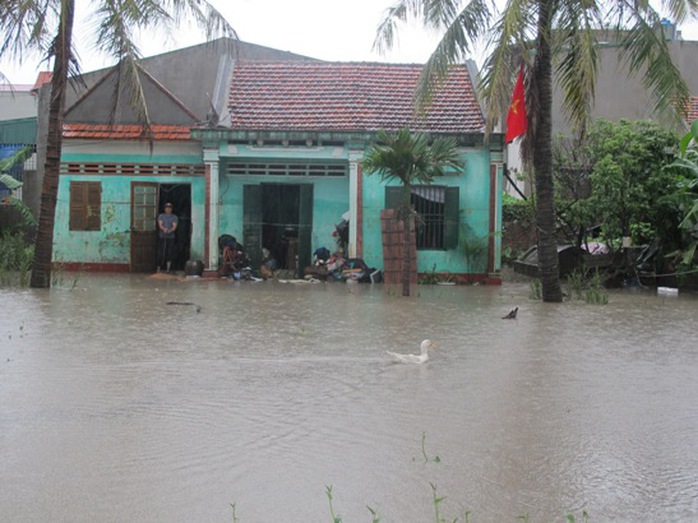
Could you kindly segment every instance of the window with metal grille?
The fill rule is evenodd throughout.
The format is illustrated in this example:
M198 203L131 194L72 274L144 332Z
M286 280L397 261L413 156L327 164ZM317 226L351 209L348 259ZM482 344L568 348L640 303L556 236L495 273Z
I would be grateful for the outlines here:
M69 226L70 230L87 231L99 231L101 227L101 182L92 182L70 181L70 207Z
M458 243L459 207L459 188L435 185L419 185L411 187L411 203L418 214L416 236L416 247L420 250L443 250L456 248ZM399 205L402 195L402 186L397 186L386 187L386 208L395 208Z

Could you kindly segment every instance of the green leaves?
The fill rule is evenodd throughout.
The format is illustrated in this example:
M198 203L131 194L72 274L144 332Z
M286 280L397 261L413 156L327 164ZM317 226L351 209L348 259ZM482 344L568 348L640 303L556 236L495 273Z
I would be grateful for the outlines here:
M427 133L412 134L409 129L403 128L394 135L380 129L377 134L377 141L372 144L366 154L362 163L363 168L369 173L377 173L385 180L398 179L405 187L416 183L425 184L430 184L435 176L443 176L448 169L463 169L456 142L452 139L438 139L431 141Z

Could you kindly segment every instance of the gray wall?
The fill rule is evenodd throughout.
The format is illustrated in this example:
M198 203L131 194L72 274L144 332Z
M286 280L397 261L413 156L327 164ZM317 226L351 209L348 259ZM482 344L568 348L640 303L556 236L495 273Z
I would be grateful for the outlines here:
M592 113L592 119L602 118L614 121L622 119L637 120L652 120L662 122L662 117L654 112L655 101L642 85L642 71L634 76L630 77L626 66L620 61L618 48L613 46L599 48L599 67L595 101ZM693 95L698 95L698 42L674 40L667 42L674 62L681 72ZM571 127L562 109L562 97L560 91L556 88L554 96L553 123L555 133L571 131Z

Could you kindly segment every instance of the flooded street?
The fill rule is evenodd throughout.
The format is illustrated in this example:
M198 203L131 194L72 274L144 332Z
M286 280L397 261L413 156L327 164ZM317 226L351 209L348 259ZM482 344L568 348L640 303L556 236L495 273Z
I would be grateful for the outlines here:
M0 289L0 520L16 522L233 521L233 507L240 523L332 521L325 487L332 486L334 512L346 523L371 522L370 506L384 523L434 522L433 485L444 500L438 507L442 518L461 521L468 510L471 522L505 522L527 514L530 522L564 521L567 514L593 521L689 522L698 519L698 346L695 329L698 298L689 294L670 299L645 290L612 291L609 305L589 305L579 300L555 306L531 300L528 283L506 283L501 286L419 286L419 296L406 299L378 285L253 283L164 281L137 275L80 275L74 289L72 280L49 291ZM384 351L417 352L424 337L439 343L427 365L394 365ZM515 306L519 307L517 320L500 319ZM196 305L167 305L168 301L191 302Z

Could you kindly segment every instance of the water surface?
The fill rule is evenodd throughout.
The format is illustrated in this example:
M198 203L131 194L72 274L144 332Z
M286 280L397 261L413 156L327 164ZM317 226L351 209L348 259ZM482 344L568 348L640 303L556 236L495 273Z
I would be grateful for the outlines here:
M0 291L0 513L4 522L232 521L231 502L241 523L330 521L326 487L332 486L335 512L347 523L371 520L370 505L384 522L415 523L434 521L433 486L447 499L440 504L441 515L450 521L470 510L472 522L515 521L526 514L531 522L564 521L564 515L588 513L591 521L695 521L698 516L698 358L695 327L698 300L689 294L669 299L644 290L614 291L606 307L571 301L557 306L529 300L529 285L420 287L418 296L407 299L378 285L252 283L163 281L136 275L81 275L74 283L69 274L64 284L49 290L4 290ZM441 345L424 367L392 364L383 350L415 352L424 337ZM513 306L520 306L517 320L501 320ZM192 302L201 306L170 305L168 301Z

